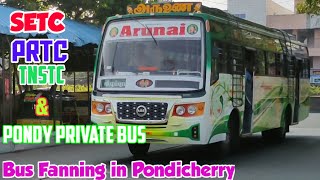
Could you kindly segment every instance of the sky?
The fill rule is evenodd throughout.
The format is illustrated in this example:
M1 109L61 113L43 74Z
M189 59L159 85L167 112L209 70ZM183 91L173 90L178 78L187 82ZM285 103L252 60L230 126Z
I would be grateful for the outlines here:
M210 7L218 8L223 10L227 10L227 0L172 0L175 2L202 2L203 4L204 5ZM294 11L294 0L272 0L275 2L288 9L292 11ZM262 0L257 0L260 1Z

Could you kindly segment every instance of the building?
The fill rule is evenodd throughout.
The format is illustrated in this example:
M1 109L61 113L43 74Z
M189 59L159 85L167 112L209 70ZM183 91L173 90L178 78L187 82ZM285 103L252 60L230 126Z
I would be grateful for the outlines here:
M295 35L297 40L301 41L307 44L309 49L309 55L311 59L311 83L317 83L313 81L318 78L315 78L320 75L320 16L314 15L302 14L298 14L295 10L295 14L287 15L271 15L267 16L267 26L285 30L290 33ZM303 0L295 0L295 5L301 1ZM320 84L320 80L318 83Z
M293 12L279 5L271 0L228 0L228 12L237 16L269 27L280 29L284 30L293 35L294 35L295 39L307 44L309 49L309 54L311 61L311 83L316 83L312 80L320 74L320 16L315 15L301 14L297 14L296 10ZM300 2L304 0L294 0L295 7ZM319 85L320 83L320 75L319 77Z
M283 7L276 3L271 0L228 0L228 6L227 11L232 14L238 17L266 26L267 24L267 16L270 15L292 14L293 14L293 12Z

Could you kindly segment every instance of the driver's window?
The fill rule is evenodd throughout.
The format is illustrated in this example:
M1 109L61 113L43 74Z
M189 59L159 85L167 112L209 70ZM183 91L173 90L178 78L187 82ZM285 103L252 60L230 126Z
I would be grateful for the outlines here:
M227 73L228 71L228 67L227 46L225 43L222 43L218 42L220 43L215 43L215 47L219 50L219 53L217 59L217 69L219 73Z
M216 42L212 41L211 54L211 84L213 84L218 78L218 72L217 65L221 59L220 60L221 56L221 49L217 47Z

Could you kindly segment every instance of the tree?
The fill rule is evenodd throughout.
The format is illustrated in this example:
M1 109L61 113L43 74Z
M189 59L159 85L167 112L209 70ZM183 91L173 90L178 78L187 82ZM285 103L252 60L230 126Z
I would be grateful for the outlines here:
M303 2L298 4L297 7L297 11L298 13L315 14L320 14L320 0L306 0Z
M126 14L126 8L128 4L136 3L140 3L142 1L140 0L52 0L54 1L50 1L51 5L66 13L67 17L72 18L70 19L78 20L99 25L100 25L104 24L107 17L112 16L118 14Z
M29 11L40 10L47 10L49 7L48 0L6 0L4 3L8 6L13 7L18 9L31 10Z
M6 4L9 6L21 9L30 10L46 10L55 8L64 12L68 18L88 23L92 23L98 25L103 25L107 17L112 16L118 14L127 14L126 9L127 5L132 4L137 4L143 1L140 0L6 0Z

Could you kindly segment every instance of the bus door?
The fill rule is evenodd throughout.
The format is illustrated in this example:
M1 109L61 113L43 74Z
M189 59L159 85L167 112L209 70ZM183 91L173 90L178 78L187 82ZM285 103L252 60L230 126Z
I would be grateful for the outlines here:
M254 62L256 54L256 51L251 49L245 49L245 106L243 123L243 127L242 134L247 134L251 133L252 126L253 110L253 84L254 70L253 72L254 66Z
M295 88L294 109L294 113L293 124L297 124L299 121L299 115L300 99L300 81L302 65L302 59L297 58L295 64L296 64L295 71Z
M4 102L4 89L3 85L4 83L2 75L2 66L3 68L2 63L3 65L1 56L0 54L0 127L1 125L0 130L0 134L1 132L0 136L0 138L2 134L2 130L1 130L4 118L3 117L3 109L1 109L5 106L3 106Z

